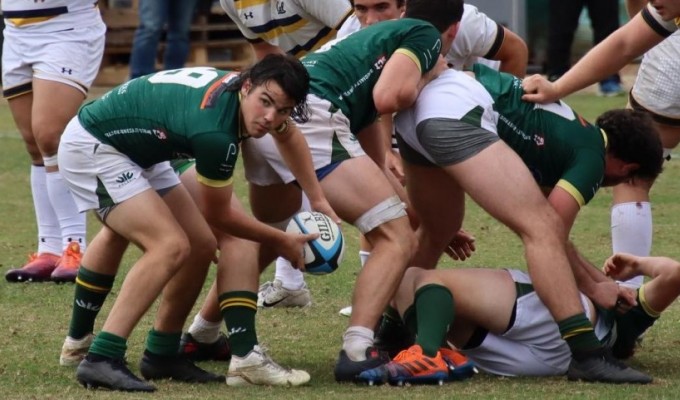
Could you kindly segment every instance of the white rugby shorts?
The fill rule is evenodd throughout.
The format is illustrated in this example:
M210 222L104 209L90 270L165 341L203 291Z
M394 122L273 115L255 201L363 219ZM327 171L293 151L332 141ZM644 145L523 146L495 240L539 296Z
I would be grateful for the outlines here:
M67 182L78 208L82 212L91 209L98 209L120 203L150 188L159 191L173 187L180 183L178 175L174 171L169 162L158 163L147 169L142 168L112 146L104 144L85 130L80 123L77 117L74 117L67 126L61 138L58 154L58 162L61 175Z
M2 53L2 74L3 96L9 99L32 91L31 81L35 78L59 82L73 87L86 94L98 74L104 50L106 27L100 16L98 9L94 8L87 25L74 27L53 32L47 32L42 29L33 29L29 26L19 28L8 26L4 29L4 39ZM50 19L42 24L50 24Z
M566 342L562 339L557 325L547 308L541 301L535 291L517 298L516 316L514 324L508 331L502 334L489 333L479 347L462 351L480 368L488 373L505 376L547 376L562 375L567 372L571 358L571 352ZM595 326L595 332L598 338L603 339L613 327L598 317ZM531 283L531 279L526 272L518 270L508 270L515 282L526 283ZM581 300L587 315L591 319L592 312L589 300L581 293Z
M331 112L335 107L328 101L309 93L307 100L310 111L310 120L306 123L297 125L307 141L311 152L314 169L317 170L341 159L347 159L366 155L355 135L351 133L347 117L339 110ZM262 186L280 183L289 183L296 180L281 156L271 135L266 135L261 138L249 138L243 141L241 150L244 163L246 177L249 182Z

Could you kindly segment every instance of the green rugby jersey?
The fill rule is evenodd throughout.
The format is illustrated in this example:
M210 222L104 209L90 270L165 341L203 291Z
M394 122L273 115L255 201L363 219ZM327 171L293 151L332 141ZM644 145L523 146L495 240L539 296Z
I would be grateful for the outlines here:
M499 72L479 64L475 64L473 70L476 80L481 83L494 99L494 109L499 115L497 127L499 136L520 155L541 187L551 188L558 186L568 191L581 206L589 202L599 188L603 178L605 169L606 135L602 130L586 121L563 102L542 105L522 101L523 90L520 79L509 74Z
M351 131L355 133L374 122L377 117L377 112L373 100L372 91L386 62L396 51L409 56L419 67L422 75L434 68L441 51L441 35L433 25L423 20L404 18L397 20L385 21L369 26L343 38L329 42L318 50L305 56L301 61L310 73L310 92L329 101L341 110L349 118Z
M239 153L240 129L240 106L239 93L224 91L224 83L234 78L236 74L205 67L164 71L134 79L113 89L100 98L82 106L78 113L78 118L85 129L101 141L112 146L143 168L147 168L159 162L181 158L195 158L197 171L210 185L225 186L231 182L234 166Z

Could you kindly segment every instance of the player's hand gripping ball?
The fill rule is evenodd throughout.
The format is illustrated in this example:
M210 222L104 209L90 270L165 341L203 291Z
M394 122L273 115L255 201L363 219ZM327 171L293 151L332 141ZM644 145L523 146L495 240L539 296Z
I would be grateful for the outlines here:
M319 233L319 237L306 243L303 248L305 265L305 271L311 274L321 275L330 273L336 270L342 261L344 255L345 245L345 241L339 226L333 220L323 213L303 211L294 216L290 221L285 232L294 233Z

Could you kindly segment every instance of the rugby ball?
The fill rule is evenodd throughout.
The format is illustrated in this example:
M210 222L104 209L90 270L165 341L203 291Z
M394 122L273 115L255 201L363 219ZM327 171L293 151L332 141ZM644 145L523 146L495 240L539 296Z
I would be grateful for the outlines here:
M303 248L303 252L306 272L317 275L321 275L330 273L336 270L342 261L344 255L345 243L342 233L338 225L329 217L323 213L317 212L302 211L294 216L287 225L286 232L291 233L319 233L319 237L306 243Z

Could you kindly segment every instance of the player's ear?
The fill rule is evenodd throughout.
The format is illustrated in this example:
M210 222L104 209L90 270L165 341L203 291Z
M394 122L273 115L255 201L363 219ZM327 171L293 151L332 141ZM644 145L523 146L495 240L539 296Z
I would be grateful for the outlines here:
M639 171L640 166L638 163L626 163L622 168L624 171L626 176L632 176L638 169Z
M460 25L460 21L449 27L448 32L448 34L453 40L457 34L459 30Z
M249 78L245 80L244 81L241 86L241 94L243 95L247 95L250 91L252 87L252 83L250 79Z

